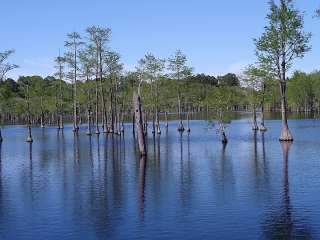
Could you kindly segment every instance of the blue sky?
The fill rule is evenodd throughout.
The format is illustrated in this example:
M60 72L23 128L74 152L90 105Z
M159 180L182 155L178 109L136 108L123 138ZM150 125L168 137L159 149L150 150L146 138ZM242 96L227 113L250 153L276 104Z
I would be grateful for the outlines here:
M266 23L265 18L268 8L267 0L123 0L1 0L0 31L0 51L13 48L17 51L10 61L20 65L19 69L8 75L15 78L20 75L40 75L45 76L54 73L53 60L59 50L63 51L66 33L73 31L82 32L87 26L96 25L112 28L110 48L120 53L127 69L133 69L136 63L145 53L150 52L160 57L166 58L179 48L188 56L190 66L194 67L195 72L219 75L229 72L238 72L246 65L255 61L253 39L260 36ZM307 71L320 69L320 19L313 18L314 10L320 6L320 0L296 0L295 4L300 10L305 11L305 24L306 30L312 32L312 51L302 60L297 61L293 68Z

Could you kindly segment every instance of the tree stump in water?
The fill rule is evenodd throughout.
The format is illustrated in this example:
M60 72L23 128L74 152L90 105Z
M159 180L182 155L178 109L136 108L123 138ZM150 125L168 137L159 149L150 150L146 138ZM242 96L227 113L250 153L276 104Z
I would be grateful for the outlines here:
M134 109L136 126L137 131L138 143L139 147L140 155L143 156L147 154L146 151L145 138L143 128L143 122L141 108L141 103L140 96L136 93L134 93L133 96Z
M259 130L259 128L257 124L258 123L254 123L252 127L252 130L255 131Z
M227 144L228 142L228 140L226 136L225 132L222 132L222 139L221 140L223 144Z
M183 132L185 129L182 121L181 119L177 129L179 132Z
M262 132L266 132L267 130L267 129L264 125L260 125L259 130Z

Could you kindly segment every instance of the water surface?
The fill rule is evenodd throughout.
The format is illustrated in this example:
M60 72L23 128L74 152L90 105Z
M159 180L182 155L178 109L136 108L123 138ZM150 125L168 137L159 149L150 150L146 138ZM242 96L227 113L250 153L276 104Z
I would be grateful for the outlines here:
M268 131L264 134L252 132L249 119L233 120L227 130L230 141L226 147L221 144L215 130L208 127L207 121L197 120L191 122L191 133L180 135L176 130L176 122L170 122L169 131L163 130L161 136L152 137L151 130L148 137L148 157L144 160L139 158L130 125L126 125L124 138L103 135L87 137L84 128L76 138L71 131L71 126L67 126L63 133L52 127L44 129L33 128L34 144L25 144L26 128L22 126L8 126L3 129L4 141L1 146L0 171L0 239L213 239L320 239L320 120L291 120L290 125L296 141L291 145L283 145L278 142L280 124L278 120L266 120Z

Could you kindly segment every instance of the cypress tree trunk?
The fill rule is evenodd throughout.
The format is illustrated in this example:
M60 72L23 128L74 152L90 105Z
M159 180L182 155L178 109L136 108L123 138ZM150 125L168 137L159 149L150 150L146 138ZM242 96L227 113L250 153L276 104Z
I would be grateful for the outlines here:
M29 89L27 85L27 106L28 118L27 122L28 128L28 135L26 141L30 143L32 143L33 142L31 128L31 123L30 108L29 92Z
M265 122L264 115L264 104L262 104L261 107L261 125L259 129L259 130L263 132L267 131L267 128L265 126L264 120Z
M136 124L137 129L138 143L139 147L140 155L143 156L147 154L146 149L145 141L145 137L143 131L143 122L141 109L141 105L140 96L135 93L134 92L133 99L134 105L134 109Z
M73 132L77 132L79 128L78 125L77 107L77 48L75 45L74 50L74 84L73 91L74 89L73 102Z
M44 123L43 125L44 120L43 122L44 118L43 105L43 98L41 95L40 99L41 105L40 103L41 111L40 120L40 124L41 128L44 128Z
M124 132L124 111L121 111L121 124L120 131L122 135Z
M87 130L86 134L89 136L91 136L92 135L91 130L91 113L90 108L88 108L87 115Z
M158 134L160 135L161 134L160 121L159 116L159 112L157 108L156 113L156 119L157 133Z
M146 110L143 115L144 115L144 135L147 136L148 134L148 113Z
M92 134L91 129L91 97L90 90L88 90L88 98L87 113L87 130L86 134L89 136L93 135Z
M263 89L261 105L261 124L260 128L259 128L261 132L263 132L267 131L267 127L266 129L265 125L264 121L265 123L264 108L264 100L265 88L265 84L263 84Z
M282 123L282 128L280 138L279 140L282 141L293 141L293 138L291 133L289 129L287 118L287 111L286 92L286 84L285 80L281 80L280 83L281 102Z
M99 52L99 71L100 87L103 109L103 116L104 114L103 123L103 131L104 133L108 133L107 118L107 111L106 107L105 98L104 90L102 80L103 75L102 58L102 50L100 45L98 46Z
M98 88L98 74L96 74L95 85L95 101L96 99L95 104L95 134L100 134L99 125L99 105Z
M63 117L63 98L62 93L63 95L62 90L62 68L61 64L59 68L60 72L60 76L59 87L60 95L59 93L60 101L59 118L59 123L58 127L59 129L63 129L64 128Z
M169 124L168 126L168 121L167 110L165 113L165 120L166 124L165 122L165 127L168 128Z
M2 132L0 127L0 143L4 142L3 141Z
M152 134L155 135L155 111L156 110L152 109L152 114L151 112L152 116Z
M227 137L225 133L225 129L222 118L222 111L220 111L219 114L220 119L219 124L219 128L221 135L221 140L223 144L224 145L228 143L228 141Z
M178 131L183 132L185 130L184 127L182 120L181 111L181 107L180 92L178 95L178 108L179 122L180 120L178 127Z
M113 100L114 102L113 92L113 88L111 85L110 92L110 133L112 133L116 130L114 130L115 118L114 105ZM111 80L111 84L113 84L112 82Z
M134 137L135 135L135 113L133 113L132 116L132 133Z
M189 111L188 110L187 115L187 132L189 133L191 131L190 126Z
M257 123L256 108L255 104L252 104L253 121L252 131L253 130L255 131L259 129Z

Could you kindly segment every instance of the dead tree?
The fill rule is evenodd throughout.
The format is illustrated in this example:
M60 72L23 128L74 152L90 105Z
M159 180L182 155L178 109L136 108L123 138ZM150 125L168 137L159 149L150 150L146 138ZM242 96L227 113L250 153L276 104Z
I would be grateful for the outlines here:
M136 126L137 132L138 141L139 149L141 156L143 156L147 154L146 149L145 138L143 130L143 122L141 108L141 100L139 95L135 92L133 96L134 109Z

